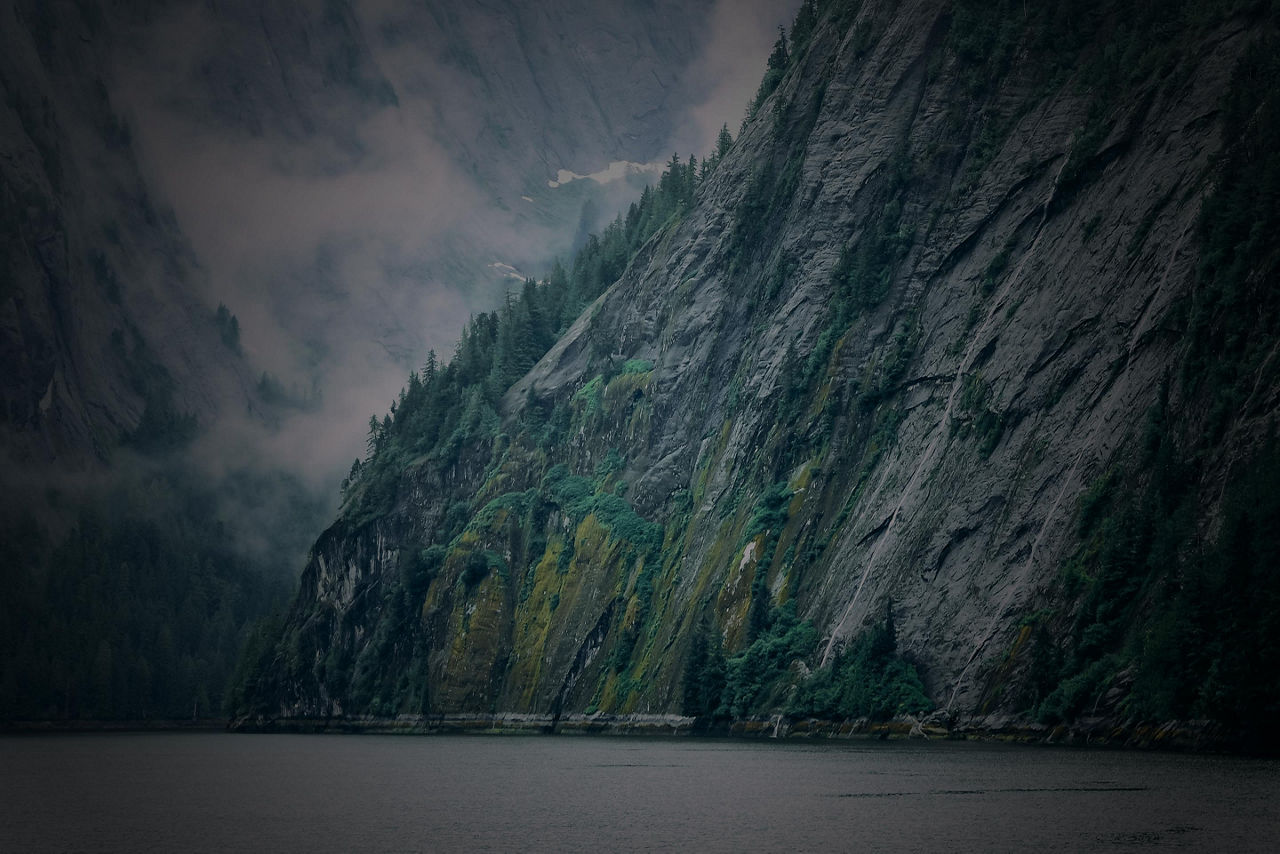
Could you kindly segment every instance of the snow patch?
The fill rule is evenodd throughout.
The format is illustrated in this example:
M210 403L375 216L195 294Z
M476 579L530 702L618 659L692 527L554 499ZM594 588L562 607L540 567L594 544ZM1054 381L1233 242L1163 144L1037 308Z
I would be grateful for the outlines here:
M499 273L504 277L524 281L527 277L516 268L511 265L501 262L493 262L487 266Z
M576 180L588 179L603 185L637 174L660 174L665 165L662 161L644 164L627 161L612 161L607 168L593 173L585 174L579 174L566 169L560 169L557 174L556 179L547 181L550 188L556 188Z

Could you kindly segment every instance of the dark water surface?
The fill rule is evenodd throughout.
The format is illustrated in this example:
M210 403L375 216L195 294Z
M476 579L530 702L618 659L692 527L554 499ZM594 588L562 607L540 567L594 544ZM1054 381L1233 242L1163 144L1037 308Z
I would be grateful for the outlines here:
M956 743L782 743L565 737L232 735L216 733L27 735L0 738L0 851L633 851L945 851L1054 851L1158 849L1201 851L1280 851L1280 764L1276 761Z

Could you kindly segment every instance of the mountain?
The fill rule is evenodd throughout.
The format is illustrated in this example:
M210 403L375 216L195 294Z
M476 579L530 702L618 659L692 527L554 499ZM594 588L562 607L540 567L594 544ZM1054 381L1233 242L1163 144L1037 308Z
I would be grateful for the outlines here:
M741 134L709 170L671 165L658 188L562 274L472 322L452 362L415 374L387 417L371 424L369 456L353 469L339 517L316 543L279 637L262 636L246 661L239 727L706 726L746 731L838 732L888 719L941 731L1158 743L1259 743L1277 702L1278 401L1276 251L1277 17L1271 3L1053 2L804 3L788 38L779 41ZM693 171L697 188L648 237L636 226ZM574 284L598 259L613 252L620 274L593 291ZM551 344L569 285L593 300Z
M656 160L702 94L687 84L707 46L712 4L461 3L335 2L21 2L0 10L0 348L0 466L6 487L0 517L0 719L138 719L215 713L250 624L280 606L314 537L334 511L336 481L359 445L366 400L380 401L432 347L446 348L471 310L494 303L525 267L548 266L604 208L640 193L625 181L566 180L557 170L600 171L612 161Z

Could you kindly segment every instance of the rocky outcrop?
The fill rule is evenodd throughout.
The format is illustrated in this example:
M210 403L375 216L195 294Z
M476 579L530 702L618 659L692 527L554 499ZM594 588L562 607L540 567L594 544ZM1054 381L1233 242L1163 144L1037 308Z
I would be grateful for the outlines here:
M806 658L778 665L751 696L756 712L793 709L812 677L887 613L898 654L918 668L928 699L958 727L1031 720L1040 699L1031 635L1046 629L1060 660L1045 691L1074 675L1061 655L1092 661L1075 640L1090 602L1062 579L1081 549L1090 499L1113 472L1129 472L1135 491L1150 477L1137 463L1154 413L1179 412L1170 435L1199 429L1203 402L1192 383L1171 384L1187 358L1186 310L1202 280L1203 212L1224 147L1221 107L1239 60L1275 23L1255 12L1151 21L1125 4L1100 4L1093 22L1061 30L1052 15L916 0L882 11L874 4L828 3L815 29L793 42L786 72L698 192L696 205L640 249L625 273L503 397L502 431L469 466L426 459L405 465L391 512L357 523L352 508L317 545L276 657L265 662L249 721L405 712L677 713L686 708L694 639L707 624L739 680L765 632L756 611L790 603L821 639ZM1257 453L1273 411L1255 404L1234 416L1228 438L1203 451L1197 496L1222 496L1227 460ZM1116 664L1091 699L1093 715L1122 717L1132 675ZM1158 575L1118 600L1138 620L1158 620ZM402 580L412 552L434 542L441 550L420 587ZM569 421L561 442L538 444L538 414L557 410ZM1220 514L1217 497L1202 497L1193 513L1207 532ZM471 521L442 539L448 507L462 500ZM594 512L566 493L574 475L598 496ZM1277 394L1274 370L1250 377L1261 401ZM604 517L600 496L620 500L637 520ZM501 558L468 576L469 556L488 550ZM1107 44L1127 31L1123 60ZM652 546L638 523L662 526Z

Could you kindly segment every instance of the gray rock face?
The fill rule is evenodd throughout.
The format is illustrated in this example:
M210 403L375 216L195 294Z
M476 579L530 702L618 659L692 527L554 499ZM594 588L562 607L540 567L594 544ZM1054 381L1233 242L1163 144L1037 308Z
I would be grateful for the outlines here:
M369 655L364 640L389 619L367 605L391 584L396 543L430 541L449 500L478 494L477 508L499 491L532 488L550 461L587 476L612 447L625 458L626 499L641 517L664 525L665 537L648 615L627 670L602 663L627 634L642 574L607 550L612 540L568 525L468 528L492 549L538 534L576 540L575 562L550 608L543 601L542 553L473 589L462 583L451 554L405 633L424 645L422 671L405 670L429 697L421 712L678 712L685 653L698 615L710 612L727 651L744 647L753 576L764 576L774 602L793 599L823 638L810 666L821 666L891 605L899 650L917 664L935 706L959 717L1018 711L993 690L1002 673L1026 618L1039 610L1076 607L1057 590L1059 568L1078 545L1076 516L1086 487L1133 453L1145 417L1187 347L1173 318L1196 283L1200 213L1222 145L1217 115L1236 63L1258 32L1246 20L1226 19L1193 31L1162 74L1129 77L1108 97L1085 65L1053 72L1020 41L1000 73L973 84L973 63L954 45L951 3L909 0L890 12L837 10L826 17L683 217L646 244L623 275L504 397L504 424L513 444L488 471L452 469L445 484L429 464L405 470L397 510L360 528L343 519L318 545L285 636L304 639L299 667L277 662L263 682L272 717L317 717L356 709L326 699L326 678L306 657ZM532 401L572 403L598 374L609 383L608 364L644 359L654 367L630 408L576 425L566 444L533 462L517 433ZM753 504L773 482L787 485L789 504L773 549L750 525ZM1255 407L1236 423L1224 457L1258 445L1270 414ZM807 370L812 393L788 391Z

